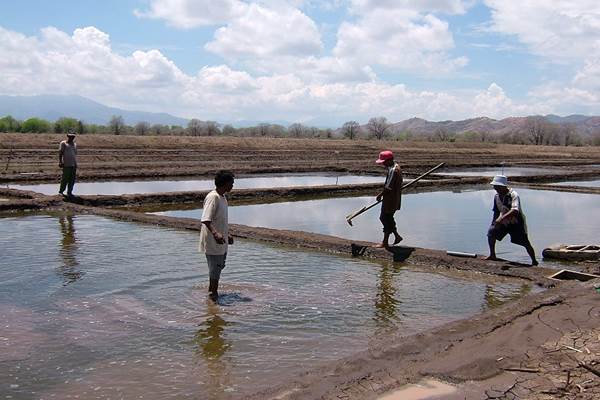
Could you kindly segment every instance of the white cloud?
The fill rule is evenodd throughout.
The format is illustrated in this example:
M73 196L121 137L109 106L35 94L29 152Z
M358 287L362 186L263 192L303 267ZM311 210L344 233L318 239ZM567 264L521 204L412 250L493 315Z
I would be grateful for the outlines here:
M54 94L78 94L113 106L159 112L166 112L191 118L209 119L222 122L236 119L304 121L319 119L335 125L347 120L367 121L370 117L384 115L392 122L416 116L436 120L469 118L481 115L497 118L508 116L553 111L570 102L592 105L598 105L598 96L579 88L558 92L556 88L541 89L532 94L534 101L531 108L509 98L502 88L495 84L480 92L454 92L415 90L403 84L390 84L376 80L373 72L367 68L355 67L338 58L303 58L295 71L287 67L276 73L254 74L225 65L206 66L194 75L186 75L170 60L157 50L135 51L130 55L122 56L112 50L109 35L93 27L77 29L70 35L53 28L45 28L38 37L29 37L0 27L0 93L13 95ZM332 78L337 74L348 74L347 78L336 81ZM593 72L595 67L591 65L581 73ZM349 79L354 74L358 74L358 80Z
M600 51L597 51L595 56L593 56L586 60L583 66L574 77L573 84L578 87L593 91L600 94Z
M399 10L387 10L379 8L369 12L363 16L355 23L343 22L338 30L338 41L333 53L338 57L351 59L371 65L380 65L390 68L420 73L433 73L448 72L466 65L468 61L465 57L452 58L448 52L454 48L454 41L447 22L441 20L431 14L423 15L415 11Z
M376 9L405 11L409 10L411 11L424 13L437 12L449 14L464 14L468 8L472 6L474 2L473 0L421 0L417 1L411 0L351 0L350 10L357 14L369 12Z
M273 58L281 56L294 56L299 57L317 54L323 49L319 33L315 22L299 10L285 5L273 8L269 8L256 4L251 4L244 14L233 20L226 26L218 29L215 34L215 40L206 44L204 48L229 60L240 60L259 58Z
M486 5L492 9L492 24L491 29L502 34L514 35L534 53L545 57L554 62L566 62L574 59L579 60L586 57L593 52L597 54L600 41L600 3L596 0L555 0L551 1L543 0L485 0Z
M141 10L135 10L134 14L139 17L143 18L162 19L172 26L185 29L203 26L209 26L223 24L243 14L247 8L247 4L241 1L235 0L151 0L150 9L145 11Z

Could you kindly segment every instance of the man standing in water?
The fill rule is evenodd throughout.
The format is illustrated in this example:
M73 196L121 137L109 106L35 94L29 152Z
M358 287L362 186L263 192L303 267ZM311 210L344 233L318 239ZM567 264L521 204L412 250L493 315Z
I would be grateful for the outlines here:
M380 220L383 225L383 230L384 236L381 244L375 247L385 248L389 247L388 241L391 234L394 234L394 245L400 242L403 238L398 234L396 224L394 217L395 212L401 208L401 203L403 176L399 165L394 160L394 156L392 151L387 150L380 153L376 163L385 166L388 170L383 190L376 198L377 201L382 201Z
M496 175L491 183L497 193L494 198L493 213L493 219L487 234L490 255L485 259L492 260L497 260L495 249L496 240L501 241L508 233L511 238L511 242L524 247L531 259L532 266L538 265L535 255L535 252L528 238L526 224L525 216L521 208L519 195L513 189L508 187L507 182L507 177L503 175Z
M201 229L199 247L199 252L206 255L209 273L209 298L215 302L218 300L218 288L221 272L225 267L226 255L227 257L228 244L233 244L233 237L229 235L228 218L228 204L225 194L232 190L234 182L234 176L232 172L228 171L218 171L214 179L216 188L206 195L204 200L203 211L201 221L203 225Z
M59 167L62 168L62 174L59 191L59 194L64 195L65 187L67 190L67 196L71 197L76 178L77 160L77 146L75 142L75 131L69 130L66 141L61 141L59 147Z

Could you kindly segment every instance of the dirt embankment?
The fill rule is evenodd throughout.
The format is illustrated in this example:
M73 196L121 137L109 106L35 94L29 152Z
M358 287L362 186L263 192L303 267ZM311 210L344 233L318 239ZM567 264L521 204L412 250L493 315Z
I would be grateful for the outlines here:
M483 143L446 143L349 140L258 138L211 137L152 137L97 135L82 135L77 138L79 150L79 179L85 180L139 178L163 178L177 176L209 176L219 169L228 168L239 174L335 171L365 173L382 171L374 163L380 150L391 148L407 173L418 173L441 162L446 162L447 167L516 165L569 166L600 163L600 147L561 147L502 145ZM60 174L58 166L58 143L65 138L61 135L0 134L0 181L27 181L56 179Z

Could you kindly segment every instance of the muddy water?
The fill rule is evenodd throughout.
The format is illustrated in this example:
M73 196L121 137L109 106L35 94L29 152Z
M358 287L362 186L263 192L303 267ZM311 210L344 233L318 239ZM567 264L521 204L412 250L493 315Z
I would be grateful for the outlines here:
M600 180L596 179L597 180L573 181L568 181L552 183L552 185L567 186L591 187L600 187Z
M245 241L234 244L228 257L228 266L223 273L220 305L210 305L205 298L207 273L203 258L196 253L197 233L121 222L94 216L51 215L0 219L0 229L11 235L0 235L2 258L0 273L1 362L0 385L3 395L12 399L63 398L227 399L258 390L320 364L375 345L391 331L407 334L471 315L526 293L530 288L508 283L488 284L466 281L353 259L267 246Z
M211 178L202 180L170 180L136 181L85 182L76 183L74 192L80 195L115 195L141 193L153 193L183 191L197 191L214 189L214 182ZM364 175L302 174L292 175L265 175L258 177L241 177L236 179L234 186L238 189L285 187L338 185L372 183L380 182L385 178L380 176ZM16 185L10 184L9 188L33 191L52 196L58 192L58 184Z
M492 218L492 206L494 191L485 188L451 192L447 191L406 194L403 198L401 211L396 213L399 232L404 238L403 244L421 247L484 254L488 252L486 233ZM356 197L294 202L229 207L230 222L254 226L298 230L332 235L355 240L378 241L383 237L379 220L379 206L355 218L351 227L346 223L345 216L351 212L374 202L374 197ZM522 206L527 218L530 239L538 255L546 247L555 243L586 244L597 243L600 214L600 202L597 195L560 192L540 191L518 188ZM522 247L512 244L506 239L497 245L498 256L521 262L528 262L529 258ZM168 211L166 215L200 218L201 210ZM547 266L560 265L548 262Z
M487 176L492 177L501 174L505 175L509 177L514 176L529 176L549 174L558 174L565 171L560 169L552 168L524 167L495 167L491 168L472 168L455 170L451 172L439 172L440 175L453 176Z

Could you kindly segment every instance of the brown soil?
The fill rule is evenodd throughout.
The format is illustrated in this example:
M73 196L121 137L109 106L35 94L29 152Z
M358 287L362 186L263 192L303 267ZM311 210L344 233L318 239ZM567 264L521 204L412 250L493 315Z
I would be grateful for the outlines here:
M597 279L585 283L557 281L547 278L551 271L512 263L448 256L445 252L427 249L399 247L392 252L370 247L373 243L354 243L365 247L360 256L384 262L400 262L407 267L472 278L513 279L525 280L547 289L479 315L408 337L387 337L355 355L303 373L292 381L275 384L267 391L253 395L250 399L376 399L405 385L431 377L453 384L457 390L441 399L600 399L600 294L594 288L600 284ZM572 175L598 176L600 172L584 165L600 163L600 148L579 148L474 144L388 143L370 141L304 140L249 138L152 138L100 136L80 136L78 140L80 147L80 171L84 178L180 176L210 174L216 169L227 167L238 173L289 171L330 171L334 169L361 172L381 171L372 166L379 149L392 148L407 171L417 173L442 161L451 166L489 166L504 161L511 165L561 166ZM138 222L196 230L201 226L197 220L151 215L123 209L97 207L199 202L206 192L119 196L84 196L65 203L60 197L0 188L0 210L47 209L69 209L79 213L91 213ZM5 166L13 144L9 173L0 175L0 179L24 181L58 176L56 149L61 135L0 135L0 166ZM232 225L233 234L238 237L351 256L352 243L341 238L297 232ZM232 201L274 201L286 197L357 194L373 190L372 184L354 187L277 189L237 191ZM478 183L482 178L441 179L423 184L420 190L434 190L444 186ZM539 183L556 180L557 176L548 175L541 177L524 177L519 181L539 189L550 189ZM580 270L600 274L600 263L581 263ZM38 178L21 172L39 172ZM586 189L585 193L596 193L596 188Z
M588 170L581 165L600 163L600 147L523 146L482 143L448 143L347 140L248 138L218 137L154 137L95 135L81 135L76 139L79 150L79 165L78 178L84 180L127 178L163 178L177 176L211 176L217 169L226 168L231 169L238 174L326 171L344 171L362 173L380 173L381 169L373 163L381 149L392 149L406 172L415 174L444 161L448 168L467 166L499 166L503 162L507 165L563 166L572 173L584 173ZM0 133L0 181L56 180L60 175L57 150L59 142L65 138L61 135L45 134L36 135Z

